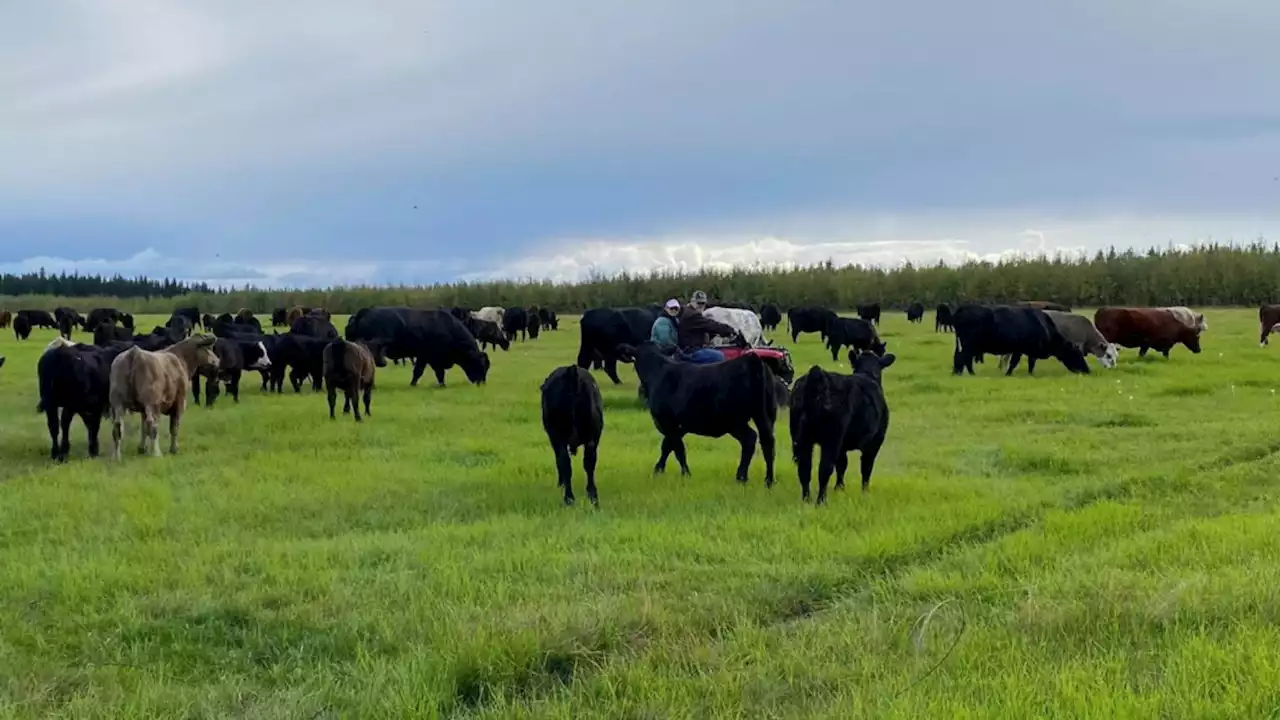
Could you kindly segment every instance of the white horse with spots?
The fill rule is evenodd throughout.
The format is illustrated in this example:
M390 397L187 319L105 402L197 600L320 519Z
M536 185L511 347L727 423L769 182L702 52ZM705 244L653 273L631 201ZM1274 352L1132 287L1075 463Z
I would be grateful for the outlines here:
M710 307L703 311L704 316L715 321L736 329L749 346L756 347L763 345L763 331L759 317L751 310L720 307ZM729 343L729 338L715 337L712 342L712 346L723 346Z

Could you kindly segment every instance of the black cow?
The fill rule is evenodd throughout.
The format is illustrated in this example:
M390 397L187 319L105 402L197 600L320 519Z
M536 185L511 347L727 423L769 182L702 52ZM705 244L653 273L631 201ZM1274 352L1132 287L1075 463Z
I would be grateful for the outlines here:
M82 326L85 320L83 316L74 309L66 306L62 306L55 309L54 313L55 321L60 332L63 332L64 328L68 328L73 325ZM69 338L69 334L63 336Z
M16 316L25 318L31 328L38 327L48 329L57 329L57 324L55 319L52 314L44 310L19 310Z
M857 305L856 311L859 317L878 326L881 316L881 307L879 303Z
M121 327L114 324L103 321L98 323L93 332L93 345L100 347L106 347L118 342L132 342L133 338L133 332L127 328Z
M635 347L648 341L653 324L657 316L652 308L597 308L589 310L583 315L580 323L581 343L576 365L584 369L601 365L614 384L622 384L616 372L618 360L628 361L617 351L623 345Z
M32 331L32 324L26 316L20 313L13 317L12 324L16 340L27 340Z
M532 339L537 339L540 333L541 327L541 321L538 314L538 309L535 305L527 311L527 329L528 337Z
M509 341L514 342L518 334L522 342L527 339L529 323L529 317L527 312L524 308L516 307L505 309L502 319L502 328Z
M235 316L229 313L225 312L216 317L214 320L215 324L219 322L228 324L235 323Z
M329 320L314 314L308 314L295 319L290 328L291 333L329 340L334 340L340 337L339 333Z
M802 333L818 332L824 342L827 337L827 328L832 319L838 318L835 312L824 308L813 306L790 308L787 313L788 327L794 342L798 342L798 335Z
M759 316L763 330L776 331L777 326L781 323L782 319L781 311L778 305L771 303L767 303L762 306Z
M538 316L544 330L558 330L558 318L556 312L545 307L540 307L538 311Z
M228 337L234 335L260 335L261 333L255 326L225 321L220 318L215 318L208 327L216 337Z
M99 453L98 435L101 421L109 406L109 374L111 364L115 357L131 346L126 343L117 343L104 348L80 344L63 346L46 350L37 361L38 382L40 399L36 410L45 414L51 442L50 458L65 463L70 449L69 431L73 417L79 415L87 431L89 457L96 457Z
M956 343L953 361L953 374L960 375L966 370L974 375L973 362L984 354L1012 355L1006 375L1011 375L1023 355L1027 355L1029 374L1033 374L1036 361L1054 356L1071 372L1088 374L1090 370L1079 348L1064 338L1053 322L1041 309L1025 307L963 305L954 312L953 319L956 336Z
M214 343L213 350L220 361L216 369L206 368L200 370L191 377L192 392L197 405L201 402L200 379L203 375L205 382L205 407L212 407L220 393L220 381L225 384L229 395L238 403L240 382L243 372L247 370L269 370L270 362L264 344L258 340L245 340L219 337Z
M310 377L313 391L318 392L323 388L323 351L329 340L291 333L286 333L278 336L269 352L271 381L270 386L278 393L283 391L284 379L287 370L289 381L296 393L300 392L304 381Z
M256 317L253 312L247 309L241 309L236 315L234 320L237 324L253 326L260 334L262 330L261 322ZM336 338L336 330L335 335Z
M380 307L359 311L347 324L346 339L350 341L363 340L369 343L377 363L385 364L385 357L411 357L415 359L411 385L416 386L428 365L432 368L439 386L445 386L445 371L457 365L462 368L469 381L475 384L483 384L486 380L490 364L489 356L477 346L476 340L463 323L448 312L440 310L416 310L406 307Z
M68 340L72 340L72 333L75 326L75 321L71 315L62 315L57 318L58 328L60 336Z
M190 306L188 307L178 307L173 311L172 316L179 316L185 318L188 322L188 327L193 329L202 326L201 321L201 314L197 306Z
M827 372L816 366L796 382L791 398L790 424L793 458L797 466L803 501L809 501L813 446L820 447L817 505L825 504L832 469L836 472L836 489L843 489L848 460L847 453L854 450L861 451L862 491L868 490L876 458L885 438L889 424L889 410L885 401L881 380L881 371L895 362L894 354L880 355L850 351L849 360L854 373L849 376Z
M922 322L925 309L922 303L918 302L911 302L906 310L907 320L913 323L920 323Z
M660 457L654 469L655 474L664 472L669 455L674 451L683 476L689 474L683 437L688 434L718 438L729 434L741 443L741 456L735 479L745 484L758 437L766 465L765 484L771 487L774 481L774 426L778 407L773 374L760 357L750 354L711 365L697 365L675 361L664 355L654 343L646 342L636 348L624 347L621 352L632 357L642 384L647 390L646 404L656 427L663 437Z
M190 336L196 326L196 323L191 322L185 314L180 314L176 313L169 318L165 326L181 339L184 339Z
M98 325L104 322L113 323L120 322L124 314L113 308L94 308L84 320L82 324L82 329L86 332L92 333Z
M603 403L599 388L588 370L571 365L555 369L541 385L543 426L554 453L559 486L563 488L564 505L571 505L576 501L572 489L572 466L571 455L576 455L578 447L582 447L587 496L592 505L598 505L595 471L598 446L604 428Z
M953 308L948 304L944 303L938 305L936 309L935 322L935 332L940 332L953 331Z
M450 315L464 322L469 318L472 317L473 310L471 308L459 306L454 306L448 310Z
M128 340L141 349L152 351L158 351L177 343L186 337L180 328L179 329L157 326L148 334L134 334Z
M495 322L483 320L469 315L463 322L467 329L477 340L481 349L485 350L489 346L497 347L505 351L509 350L510 344L506 336Z
M887 344L881 341L875 327L869 321L858 318L848 318L836 317L830 321L827 331L827 345L832 354L833 362L839 360L839 352L842 347L849 347L858 352L867 351L873 352L877 355L883 355Z
M273 309L271 316L271 323L272 327L283 327L288 325L287 316L287 308L282 307Z

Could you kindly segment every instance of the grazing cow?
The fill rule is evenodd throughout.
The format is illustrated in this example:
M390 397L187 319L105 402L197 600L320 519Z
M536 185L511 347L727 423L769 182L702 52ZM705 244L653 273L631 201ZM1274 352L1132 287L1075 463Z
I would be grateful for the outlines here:
M88 438L88 455L95 458L99 453L99 432L101 421L109 406L109 376L112 360L131 346L124 343L114 344L105 348L71 343L58 336L49 346L37 361L39 396L37 411L45 414L51 442L50 459L59 462L66 462L70 449L69 431L73 418L78 415L85 427Z
M802 333L818 332L822 341L826 341L828 324L838 316L833 311L823 308L814 306L790 308L787 313L788 327L794 342L798 342L798 335Z
M883 444L889 424L889 410L884 397L881 379L882 370L892 365L896 358L892 353L882 356L851 351L848 358L854 374L848 376L827 372L816 366L796 382L792 395L789 421L793 456L797 468L804 501L809 501L813 446L820 447L817 506L826 503L828 485L833 468L836 473L836 489L843 489L848 462L847 453L860 450L862 491L868 490L876 458Z
M349 321L346 330L346 340L372 342L375 359L384 363L386 357L411 357L415 359L411 385L416 386L428 365L432 368L439 386L444 387L446 370L456 365L461 367L470 382L478 385L485 383L490 365L489 357L477 345L476 340L463 323L446 311L436 310L416 310L405 307L380 307L361 311Z
M842 347L848 347L857 352L870 351L877 355L884 355L886 348L886 343L881 340L875 327L871 322L860 318L846 318L836 317L830 322L827 332L827 346L832 354L833 362L839 360L839 352Z
M57 324L52 314L47 311L41 310L19 310L17 315L26 319L26 320L32 328L38 327L46 329L57 329Z
M529 323L529 317L527 312L524 308L514 307L503 311L500 323L509 340L514 343L518 334L522 342L526 340Z
M287 370L289 380L295 392L299 393L305 379L310 378L313 391L318 392L322 389L323 377L323 351L329 340L290 332L277 337L270 351L271 369L271 387L278 393L283 392L284 378Z
M881 307L879 303L857 305L856 311L859 317L875 325L878 325L881 317Z
M120 322L123 314L115 308L96 308L91 310L82 323L82 327L85 332L92 333L98 325L104 322L113 323Z
M782 320L782 316L781 311L778 305L773 303L765 303L761 308L759 316L760 322L764 330L775 331Z
M468 316L464 322L468 330L477 340L481 349L485 350L489 346L497 347L505 351L509 350L510 343L505 335L496 323Z
M365 415L371 415L370 402L375 379L375 362L368 348L361 344L337 338L326 345L323 352L323 374L325 381L330 418L335 419L336 394L340 387L344 394L344 415L352 411L356 422L362 422L359 402L363 399Z
M586 370L594 364L602 367L614 384L622 384L616 372L618 360L630 361L618 352L621 346L638 346L648 340L653 324L657 316L651 308L594 308L583 314L580 324L581 340L576 365Z
M528 336L532 339L537 339L540 333L542 324L538 313L540 309L536 306L532 306L527 312L527 328Z
M1274 327L1280 323L1280 305L1272 305L1264 304L1259 309L1259 318L1261 326L1260 346L1265 347L1269 344L1268 337Z
M1149 349L1155 349L1168 359L1171 347L1180 343L1196 354L1201 352L1199 324L1192 317L1192 325L1169 308L1130 308L1104 307L1095 311L1094 322L1098 330L1109 342L1128 348L1139 348L1139 356L1144 357Z
M11 312L6 310L0 310L0 329L4 329L8 328L12 321L13 317Z
M167 415L170 420L170 454L178 453L181 419L186 406L186 393L189 379L202 368L218 366L218 358L213 352L214 336L197 336L186 339L162 351L154 352L134 347L119 354L111 363L109 393L113 425L112 434L115 460L120 461L124 419L127 413L136 412L142 414L139 454L145 454L148 440L154 456L159 457L159 415Z
M1046 310L1045 313L1065 339L1077 347L1083 355L1096 357L1104 368L1113 368L1118 360L1118 348L1107 341L1088 318L1080 315L1050 310ZM1005 367L1009 356L1002 356L1000 367Z
M735 329L748 346L755 347L763 345L763 331L759 317L752 310L746 310L720 306L709 307L702 313L705 317ZM712 341L712 346L727 345L733 343L731 338L716 336Z
M184 318L188 321L188 327L191 328L201 327L201 314L197 306L191 306L187 307L178 307L173 311L172 316L180 316Z
M103 321L96 326L93 332L93 345L100 347L106 347L117 342L132 342L133 338L133 333L127 328L121 327L114 324Z
M766 465L765 484L771 487L774 481L774 427L778 407L775 377L761 358L751 353L715 364L699 365L675 361L663 354L657 344L646 342L635 348L626 345L620 352L633 358L641 383L647 390L646 404L656 427L663 437L660 457L654 469L655 474L664 472L669 455L674 451L683 476L689 474L683 437L688 434L717 438L729 434L740 442L741 453L736 479L745 484L758 437ZM754 433L749 423L756 425Z
M289 323L287 318L288 312L287 308L281 307L273 309L271 316L271 323L272 327L287 327Z
M72 316L68 315L63 315L57 318L58 328L60 336L68 340L72 339L73 326L75 328L75 322Z
M919 302L911 302L906 310L907 320L913 323L920 323L922 322L925 309L923 304Z
M935 312L935 332L945 332L954 330L953 315L953 308L948 304L944 303L938 305Z
M483 320L494 322L505 329L503 318L506 312L504 308L496 306L486 306L477 311L473 312L473 316Z
M953 315L956 339L952 373L960 376L967 369L970 374L974 374L973 363L985 354L1011 355L1007 375L1011 375L1024 354L1028 359L1028 373L1033 374L1036 361L1053 357L1059 360L1071 372L1088 374L1090 370L1080 350L1064 338L1050 318L1041 309L1023 307L964 305L957 309Z
M300 317L293 322L290 327L290 333L328 340L337 339L341 336L329 320L314 314L308 314Z
M57 327L60 333L63 333L64 329L73 326L79 326L84 323L85 318L73 308L62 306L55 309L54 314ZM63 336L69 338L68 334ZM70 332L69 328L66 332Z
M1059 312L1071 312L1071 307L1066 305L1050 301L1024 301L1017 303L1017 307L1026 307L1044 310L1051 310Z
M166 327L176 336L182 338L189 337L193 331L195 326L185 315L174 313L166 323Z
M135 318L131 313L125 312L121 312L119 315L119 321L122 326L130 330L135 330Z
M234 318L234 322L241 325L250 325L254 327L257 332L261 333L262 327L261 323L256 317L252 311L248 309L241 309Z
M306 314L309 315L321 318L327 321L331 321L333 315L326 308L313 308L308 310Z
M12 319L12 325L16 340L27 340L32 331L32 325L25 315L20 313Z
M194 399L197 405L201 403L200 382L202 376L205 380L205 407L212 407L220 393L219 381L223 381L234 402L238 403L240 381L244 370L270 370L270 360L265 346L262 341L242 340L218 337L212 348L219 361L216 368L206 367L199 370L191 379L191 386Z
M541 385L542 423L555 457L559 487L563 488L563 503L570 506L576 501L572 489L572 466L571 455L576 455L579 447L583 448L583 466L586 477L586 492L591 505L598 505L595 471L598 447L604 425L602 396L596 382L588 370L572 365L554 369Z
M542 325L542 330L558 330L558 318L556 312L545 307L540 307L538 311L538 316Z

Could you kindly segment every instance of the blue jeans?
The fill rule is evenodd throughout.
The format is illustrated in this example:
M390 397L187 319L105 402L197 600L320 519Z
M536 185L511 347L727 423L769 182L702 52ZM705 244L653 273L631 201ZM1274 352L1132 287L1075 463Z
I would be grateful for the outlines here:
M723 353L718 350L710 348L703 348L687 353L683 353L683 359L687 362L695 364L710 364L724 361L725 357Z

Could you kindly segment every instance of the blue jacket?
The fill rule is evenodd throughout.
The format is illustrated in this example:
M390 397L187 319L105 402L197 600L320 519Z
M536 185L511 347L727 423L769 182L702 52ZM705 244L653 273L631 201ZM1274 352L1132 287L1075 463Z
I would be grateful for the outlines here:
M650 340L661 347L673 347L677 345L678 335L677 326L672 318L664 315L656 319L653 324L651 329Z

